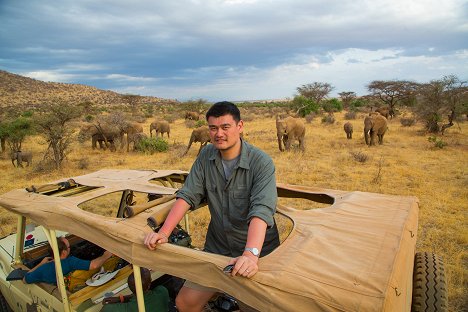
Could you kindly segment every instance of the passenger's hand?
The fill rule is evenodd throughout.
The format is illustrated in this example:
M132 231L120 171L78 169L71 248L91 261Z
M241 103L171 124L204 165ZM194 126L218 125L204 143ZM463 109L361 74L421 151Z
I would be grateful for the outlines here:
M258 259L256 256L247 254L232 259L231 260L227 265L234 264L234 267L231 273L232 276L242 276L248 278L250 278L255 275L258 271L258 264L257 266Z
M144 244L151 250L155 250L158 244L168 243L168 236L163 233L156 233L152 232L147 234L144 240Z

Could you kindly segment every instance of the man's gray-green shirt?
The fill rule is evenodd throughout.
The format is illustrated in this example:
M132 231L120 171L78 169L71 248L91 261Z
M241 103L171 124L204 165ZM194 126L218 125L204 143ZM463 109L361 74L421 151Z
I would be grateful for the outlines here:
M211 220L208 229L205 245L205 251L233 257L239 256L243 253L247 238L248 227L252 217L257 217L266 222L268 226L264 243L261 252L261 256L268 254L279 245L278 231L273 216L276 210L277 198L277 193L275 175L275 168L272 160L266 153L242 140L242 147L239 161L228 180L226 181L220 153L211 143L205 147L197 158L192 167L185 183L181 190L177 194L177 198L182 198L190 205L192 209L196 209L203 201L207 200L211 216Z

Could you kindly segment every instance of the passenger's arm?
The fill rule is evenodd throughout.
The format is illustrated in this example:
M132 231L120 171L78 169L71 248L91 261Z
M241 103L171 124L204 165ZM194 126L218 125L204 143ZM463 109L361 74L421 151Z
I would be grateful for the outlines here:
M48 262L53 261L53 258L51 257L44 257L41 261L40 263L39 263L34 267L27 272L32 272L42 265Z
M90 263L89 271L90 270L91 270L99 268L113 255L111 252L107 251L105 251L102 256L98 257L99 258L93 259Z

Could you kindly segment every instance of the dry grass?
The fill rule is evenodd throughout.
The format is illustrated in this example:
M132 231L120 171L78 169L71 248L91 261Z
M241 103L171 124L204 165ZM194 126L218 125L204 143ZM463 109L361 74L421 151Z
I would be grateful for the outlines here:
M359 115L352 121L354 126L354 138L348 141L343 130L344 114L335 114L336 123L327 125L322 125L319 117L306 124L306 150L303 154L297 149L287 153L279 152L275 135L275 119L255 111L245 126L245 138L271 155L276 165L277 181L285 183L311 185L327 188L417 196L420 201L418 251L434 252L443 257L446 265L450 311L462 311L468 294L467 280L468 266L468 228L467 224L468 182L467 166L468 152L468 122L449 129L443 139L448 145L441 149L435 147L420 130L422 125L403 127L398 119L389 121L389 130L384 139L384 145L369 148L365 145L363 135L363 116ZM89 142L74 145L65 167L59 172L41 173L34 169L45 146L39 137L30 138L23 145L36 152L32 167L21 169L14 168L5 154L0 161L2 176L0 192L62 178L87 173L101 168L164 169L176 169L189 170L199 148L199 143L193 145L186 157L181 157L192 130L187 128L183 119L177 119L171 125L170 152L147 155L133 153L91 150ZM0 222L1 226L0 237L12 232L16 225L16 217L1 208ZM206 226L210 216L201 210L192 220L197 228ZM352 156L364 152L368 157L365 162L359 162ZM148 119L143 127L149 135L149 125L152 119ZM192 238L199 244L205 239L202 235ZM308 208L307 203L297 203L300 208ZM282 226L283 231L287 231L287 225Z

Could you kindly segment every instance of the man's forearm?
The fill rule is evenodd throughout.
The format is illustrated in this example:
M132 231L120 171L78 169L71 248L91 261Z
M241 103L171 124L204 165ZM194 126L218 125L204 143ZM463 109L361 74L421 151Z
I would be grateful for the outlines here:
M260 251L261 251L265 237L267 227L267 223L261 219L257 217L253 217L250 222L248 230L247 240L246 245L245 247L256 248Z
M177 199L167 217L163 225L159 231L159 233L163 233L167 238L169 237L173 230L182 219L190 207L190 206L184 199L180 198L178 199Z

